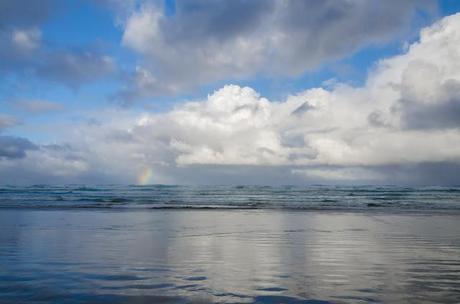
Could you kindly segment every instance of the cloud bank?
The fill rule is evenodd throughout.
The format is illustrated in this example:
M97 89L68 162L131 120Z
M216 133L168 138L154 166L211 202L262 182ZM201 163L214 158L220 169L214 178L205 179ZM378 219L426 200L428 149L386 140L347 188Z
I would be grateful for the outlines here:
M41 146L20 159L0 158L0 175L12 174L8 168L26 168L31 176L39 176L46 166L48 175L60 176L60 181L77 180L82 177L123 182L134 182L137 176L148 168L153 170L152 183L305 183L309 182L328 183L366 182L371 183L402 183L459 184L460 153L460 38L460 13L445 18L422 30L418 41L410 45L404 54L378 62L361 88L339 83L330 88L313 88L288 97L285 101L270 101L248 87L227 85L211 94L204 100L188 102L164 113L138 113L120 109L94 113L88 118L97 123L76 124L66 136L69 145Z

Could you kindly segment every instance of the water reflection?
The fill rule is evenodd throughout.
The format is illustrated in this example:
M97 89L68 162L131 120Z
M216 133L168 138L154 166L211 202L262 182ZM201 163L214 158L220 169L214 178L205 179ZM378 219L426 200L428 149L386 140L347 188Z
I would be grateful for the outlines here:
M460 216L388 215L323 213L319 212L235 211L144 211L140 212L2 210L0 216L0 300L10 302L121 303L274 303L439 302L454 303L460 300Z

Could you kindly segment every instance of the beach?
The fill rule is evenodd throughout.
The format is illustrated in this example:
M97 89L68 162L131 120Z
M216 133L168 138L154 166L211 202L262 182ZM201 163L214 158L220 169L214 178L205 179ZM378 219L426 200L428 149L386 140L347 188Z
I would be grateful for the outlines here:
M252 210L179 210L11 209L0 209L0 303L371 303L459 303L460 296L460 214L453 212L438 213L356 212L326 211Z

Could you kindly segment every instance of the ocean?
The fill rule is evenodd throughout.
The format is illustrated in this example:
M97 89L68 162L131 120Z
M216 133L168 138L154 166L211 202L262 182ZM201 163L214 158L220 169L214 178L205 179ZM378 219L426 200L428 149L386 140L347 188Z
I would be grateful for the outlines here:
M243 186L85 186L77 185L57 186L35 185L28 187L2 186L0 192L0 303L302 303L460 303L460 188L423 187L419 188L362 186L358 187L339 186L277 187Z
M126 186L115 185L93 186L72 185L60 186L34 185L29 187L13 186L6 186L0 187L0 208L36 208L49 209L64 208L73 209L84 208L115 209L253 209L318 210L367 211L383 210L392 212L403 211L460 211L460 187L421 187L417 188L389 186L380 187L374 186L308 186L304 187L294 186L175 186L163 185L141 186L134 185Z

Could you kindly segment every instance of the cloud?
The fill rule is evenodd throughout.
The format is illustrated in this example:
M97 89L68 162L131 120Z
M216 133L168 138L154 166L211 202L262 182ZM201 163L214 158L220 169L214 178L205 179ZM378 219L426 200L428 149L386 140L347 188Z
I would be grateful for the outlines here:
M88 163L82 156L82 152L70 145L65 144L61 145L51 144L53 145L42 145L40 146L32 144L31 148L14 158L10 157L0 157L0 174L2 182L12 184L31 184L44 183L57 184L80 183L104 183L113 182L113 175L111 179L95 170L90 170ZM29 141L23 139L26 143ZM123 180L119 178L118 181Z
M0 132L3 130L17 125L18 123L16 119L12 117L5 115L0 114Z
M42 23L49 17L53 6L53 0L30 1L26 0L2 0L0 3L0 31L13 27L32 27Z
M115 100L120 102L124 106L129 106L139 99L142 99L150 96L161 95L166 95L176 93L180 90L173 85L155 77L150 71L140 66L136 66L135 70L132 73L125 75L124 79L127 84L125 87L120 90L113 96Z
M384 180L384 175L369 169L350 167L352 168L318 168L300 169L295 169L291 172L294 174L298 174L320 182L335 182L340 183L352 181L355 182L368 183L372 183L376 181Z
M24 158L26 155L26 151L31 150L37 149L36 145L26 139L17 137L7 136L0 136L0 159L5 158L13 159L20 158Z
M43 172L47 166L52 178L58 176L74 179L86 176L117 181L135 181L137 175L149 168L153 173L152 183L298 183L351 183L355 182L420 184L460 184L460 177L457 173L460 166L460 130L457 117L460 71L460 13L445 18L422 30L420 40L410 45L405 53L378 62L363 86L357 87L336 83L333 87L309 89L280 101L268 100L251 88L234 85L226 85L203 99L184 103L167 112L157 113L144 113L123 109L109 109L86 115L87 120L99 123L74 123L71 127L67 126L66 141L70 142L69 150L42 148L19 160L8 159L9 164L18 163L31 166L28 171ZM6 172L0 164L0 175Z
M290 97L284 102L269 101L250 88L229 85L215 92L204 101L192 102L179 106L169 113L147 114L128 131L133 139L132 147L146 157L142 161L162 161L180 166L293 166L301 169L315 166L316 170L307 170L310 178L345 180L367 179L377 181L387 180L389 172L384 169L390 166L421 166L428 163L455 163L460 161L460 148L452 143L460 141L457 106L459 100L457 83L460 79L459 50L460 13L446 18L423 30L419 41L411 45L405 54L380 61L371 73L364 87L353 87L338 83L331 89L313 88Z
M63 84L72 88L78 88L82 85L114 75L116 68L116 64L113 58L102 54L89 48L85 50L77 50L65 48L53 48L48 45L42 43L41 36L41 31L37 28L17 28L10 32L0 32L0 41L5 47L0 49L0 56L4 59L0 63L0 71L5 71L4 75L12 74L29 77L33 76L57 83Z
M408 128L415 129L440 129L456 127L460 127L460 82L456 76L456 72L442 71L446 66L435 65L421 60L411 61L403 75L402 96L400 103L400 109L404 125ZM446 47L450 48L456 47L451 44L446 44ZM459 38L456 42L460 42Z
M32 51L37 48L38 48L40 43L41 37L41 32L34 28L30 28L32 29L24 30L14 30L12 33L12 43L19 49L17 50L26 51L24 52Z
M344 57L366 45L388 42L403 31L409 28L416 8L432 13L435 3L431 1L261 1L211 1L193 0L175 1L175 13L171 16L167 15L164 8L156 2L146 2L133 12L124 25L123 44L143 55L142 69L148 70L157 81L144 92L140 91L138 83L134 81L132 92L154 95L160 95L181 90L219 80L248 78L259 73L287 76L295 76L318 67L323 63Z
M53 102L46 100L42 100L36 99L38 100L12 100L10 103L15 107L21 110L31 113L38 113L54 111L61 110L64 108L61 104Z
M30 77L31 76L66 85L72 88L77 88L84 84L113 75L117 66L112 58L101 53L88 46L84 46L80 49L73 49L65 46L59 47L42 39L43 34L41 28L46 21L61 4L52 0L37 1L5 0L0 3L0 50L0 67L1 77L11 75Z
M0 31L0 44L2 44L2 48L0 48L0 56L2 59L0 62L0 71L7 72L14 72L19 71L27 73L34 64L36 54L35 52L39 47L41 43L41 32L35 27L32 28L16 29L9 31Z
M54 1L50 0L39 1L15 0L5 0L0 2L0 43L2 46L0 49L0 56L2 59L0 62L0 71L13 71L17 69L27 69L28 65L34 62L34 57L41 44L41 35L40 26L45 22L52 12L54 5Z
M37 69L38 74L52 81L63 83L71 87L78 87L83 84L96 80L101 79L111 74L115 71L115 62L108 56L101 55L88 51L52 51L44 61L40 63Z

